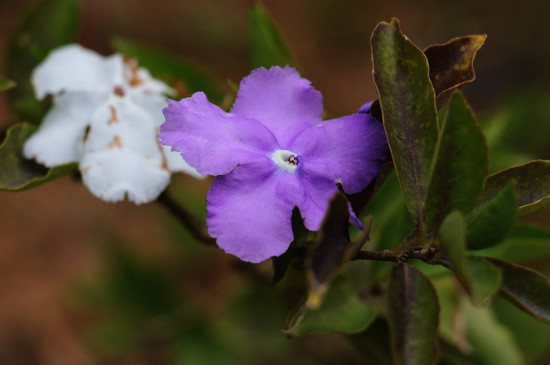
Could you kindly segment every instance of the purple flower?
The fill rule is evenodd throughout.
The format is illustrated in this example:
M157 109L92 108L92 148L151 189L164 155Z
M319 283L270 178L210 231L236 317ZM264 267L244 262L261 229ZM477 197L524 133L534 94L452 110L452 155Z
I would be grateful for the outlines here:
M207 223L209 234L217 239L217 244L227 252L249 262L259 262L284 253L293 239L291 217L293 208L297 206L309 231L319 229L330 199L338 189L337 183L341 184L346 193L352 194L363 190L377 174L389 154L383 126L368 113L363 112L323 122L321 118L323 110L321 93L313 88L308 80L301 78L296 70L288 67L259 68L243 79L234 105L229 114L208 101L204 93L200 92L178 102L173 101L163 110L166 120L161 126L159 135L162 144L172 146L172 151L179 151L184 159L201 173L216 176L207 197ZM351 209L351 224L362 226Z

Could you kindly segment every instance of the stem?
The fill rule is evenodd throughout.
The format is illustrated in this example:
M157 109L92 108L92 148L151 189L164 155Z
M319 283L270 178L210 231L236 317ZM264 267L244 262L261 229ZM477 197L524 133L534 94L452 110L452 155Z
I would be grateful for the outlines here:
M179 220L182 225L186 227L186 228L193 237L196 240L200 243L207 245L216 245L216 240L208 235L205 226L191 213L169 196L166 191L161 194L157 200L162 205Z
M371 260L384 261L401 262L405 262L409 259L418 259L427 262L433 259L438 250L438 246L431 246L426 249L413 249L399 252L395 252L390 250L378 251L369 251L365 250L359 251L356 255L352 260Z

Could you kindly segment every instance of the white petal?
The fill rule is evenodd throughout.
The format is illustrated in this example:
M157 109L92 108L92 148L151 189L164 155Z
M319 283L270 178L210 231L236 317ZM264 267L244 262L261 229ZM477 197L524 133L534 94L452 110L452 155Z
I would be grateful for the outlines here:
M159 94L157 95L152 94L132 93L131 95L131 99L134 103L140 107L147 113L157 126L160 126L165 120L162 110L169 105L165 97Z
M162 146L165 155L168 168L172 172L184 172L190 175L203 180L206 176L200 173L194 168L189 165L183 158L180 153L176 151L171 151L171 146Z
M122 78L122 60L121 56L117 55L106 58L90 50L84 48L76 44L72 44L58 48L51 52L45 60L34 70L31 78L34 86L37 97L41 100L47 93L56 94L62 91L85 91L105 94L109 92L117 80L114 80L115 75L119 73Z
M156 137L156 126L147 114L131 102L115 102L111 101L99 110L94 117L88 137L84 144L83 152L80 162L80 168L84 182L93 194L104 200L113 202L122 200L126 197L138 204L148 202L155 199L165 189L169 182L170 176L162 151Z
M54 105L45 118L39 128L25 143L23 149L24 156L29 159L33 159L49 167L70 162L77 161L79 156L79 149L87 126L96 108L106 99L96 95L90 95L86 93L66 93L59 96L54 99Z

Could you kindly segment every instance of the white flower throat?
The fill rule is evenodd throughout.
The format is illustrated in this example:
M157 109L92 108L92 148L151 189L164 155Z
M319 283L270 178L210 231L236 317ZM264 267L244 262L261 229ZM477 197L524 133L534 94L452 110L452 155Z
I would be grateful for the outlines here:
M295 172L296 169L299 162L298 154L288 150L276 150L272 155L272 159L278 167L279 169L290 172Z

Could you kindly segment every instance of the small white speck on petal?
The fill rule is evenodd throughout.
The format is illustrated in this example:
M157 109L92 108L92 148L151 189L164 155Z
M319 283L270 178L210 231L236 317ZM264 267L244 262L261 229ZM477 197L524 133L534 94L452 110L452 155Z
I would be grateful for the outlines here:
M79 166L82 174L83 181L92 193L103 200L111 202L121 201L126 197L137 204L145 203L156 199L169 183L170 173L167 169L163 168L164 158L155 137L156 126L141 108L130 102L121 102L102 106L95 115L89 135L84 144ZM108 123L112 116L110 105L115 108L119 123Z

